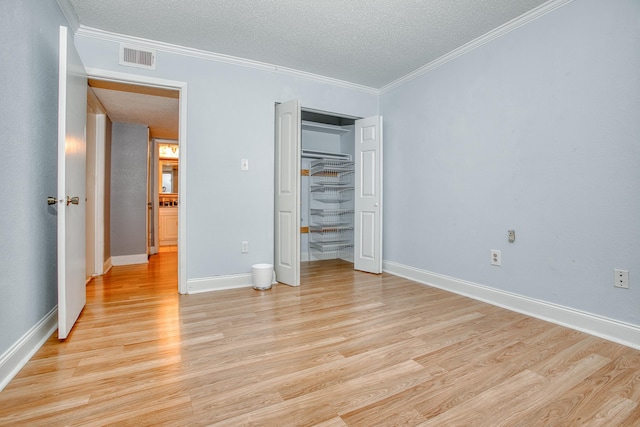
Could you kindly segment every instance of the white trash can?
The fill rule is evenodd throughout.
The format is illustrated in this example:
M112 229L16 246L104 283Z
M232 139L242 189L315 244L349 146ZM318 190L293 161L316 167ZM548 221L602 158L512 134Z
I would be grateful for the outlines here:
M256 264L252 266L252 278L253 288L257 290L267 290L271 288L272 284L273 264Z

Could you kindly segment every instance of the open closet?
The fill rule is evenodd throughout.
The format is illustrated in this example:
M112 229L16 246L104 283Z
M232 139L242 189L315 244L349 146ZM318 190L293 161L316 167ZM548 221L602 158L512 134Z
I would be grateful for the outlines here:
M382 270L382 121L380 117L361 119L300 108L299 101L293 100L276 106L275 201L275 248L274 265L278 281L292 286L300 286L299 271L301 261L343 259L354 263L355 269L379 274Z
M336 259L343 259L353 262L354 198L354 146L353 142L354 120L302 111L301 118L301 261Z

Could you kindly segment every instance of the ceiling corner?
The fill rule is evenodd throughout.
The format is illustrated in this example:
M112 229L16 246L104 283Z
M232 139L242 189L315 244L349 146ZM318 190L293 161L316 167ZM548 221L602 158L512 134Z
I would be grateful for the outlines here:
M72 33L75 34L80 27L80 22L75 10L69 1L70 0L56 0L58 5L66 19L70 27Z

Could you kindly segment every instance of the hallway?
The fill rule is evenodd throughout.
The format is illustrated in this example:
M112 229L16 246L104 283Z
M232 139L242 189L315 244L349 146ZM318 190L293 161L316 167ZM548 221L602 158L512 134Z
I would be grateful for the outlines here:
M158 254L149 257L149 264L142 264L113 267L107 274L93 278L87 286L87 306L83 312L80 321L82 321L87 311L87 307L95 309L94 305L106 303L116 303L129 300L139 300L174 295L178 295L177 268L177 251L162 250Z

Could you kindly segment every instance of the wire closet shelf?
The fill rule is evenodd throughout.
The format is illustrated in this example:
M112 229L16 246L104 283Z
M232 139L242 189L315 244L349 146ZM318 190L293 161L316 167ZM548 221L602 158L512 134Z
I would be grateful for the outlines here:
M354 211L352 206L354 193L353 181L354 169L354 162L350 160L326 159L311 161L309 170L311 199L316 202L314 208L309 208L309 216L311 225L309 229L309 247L312 259L320 260L339 259L353 260L353 246L354 228L353 223Z
M311 162L310 168L311 182L314 186L325 185L345 186L352 184L352 177L354 173L354 162L341 160L324 159Z

